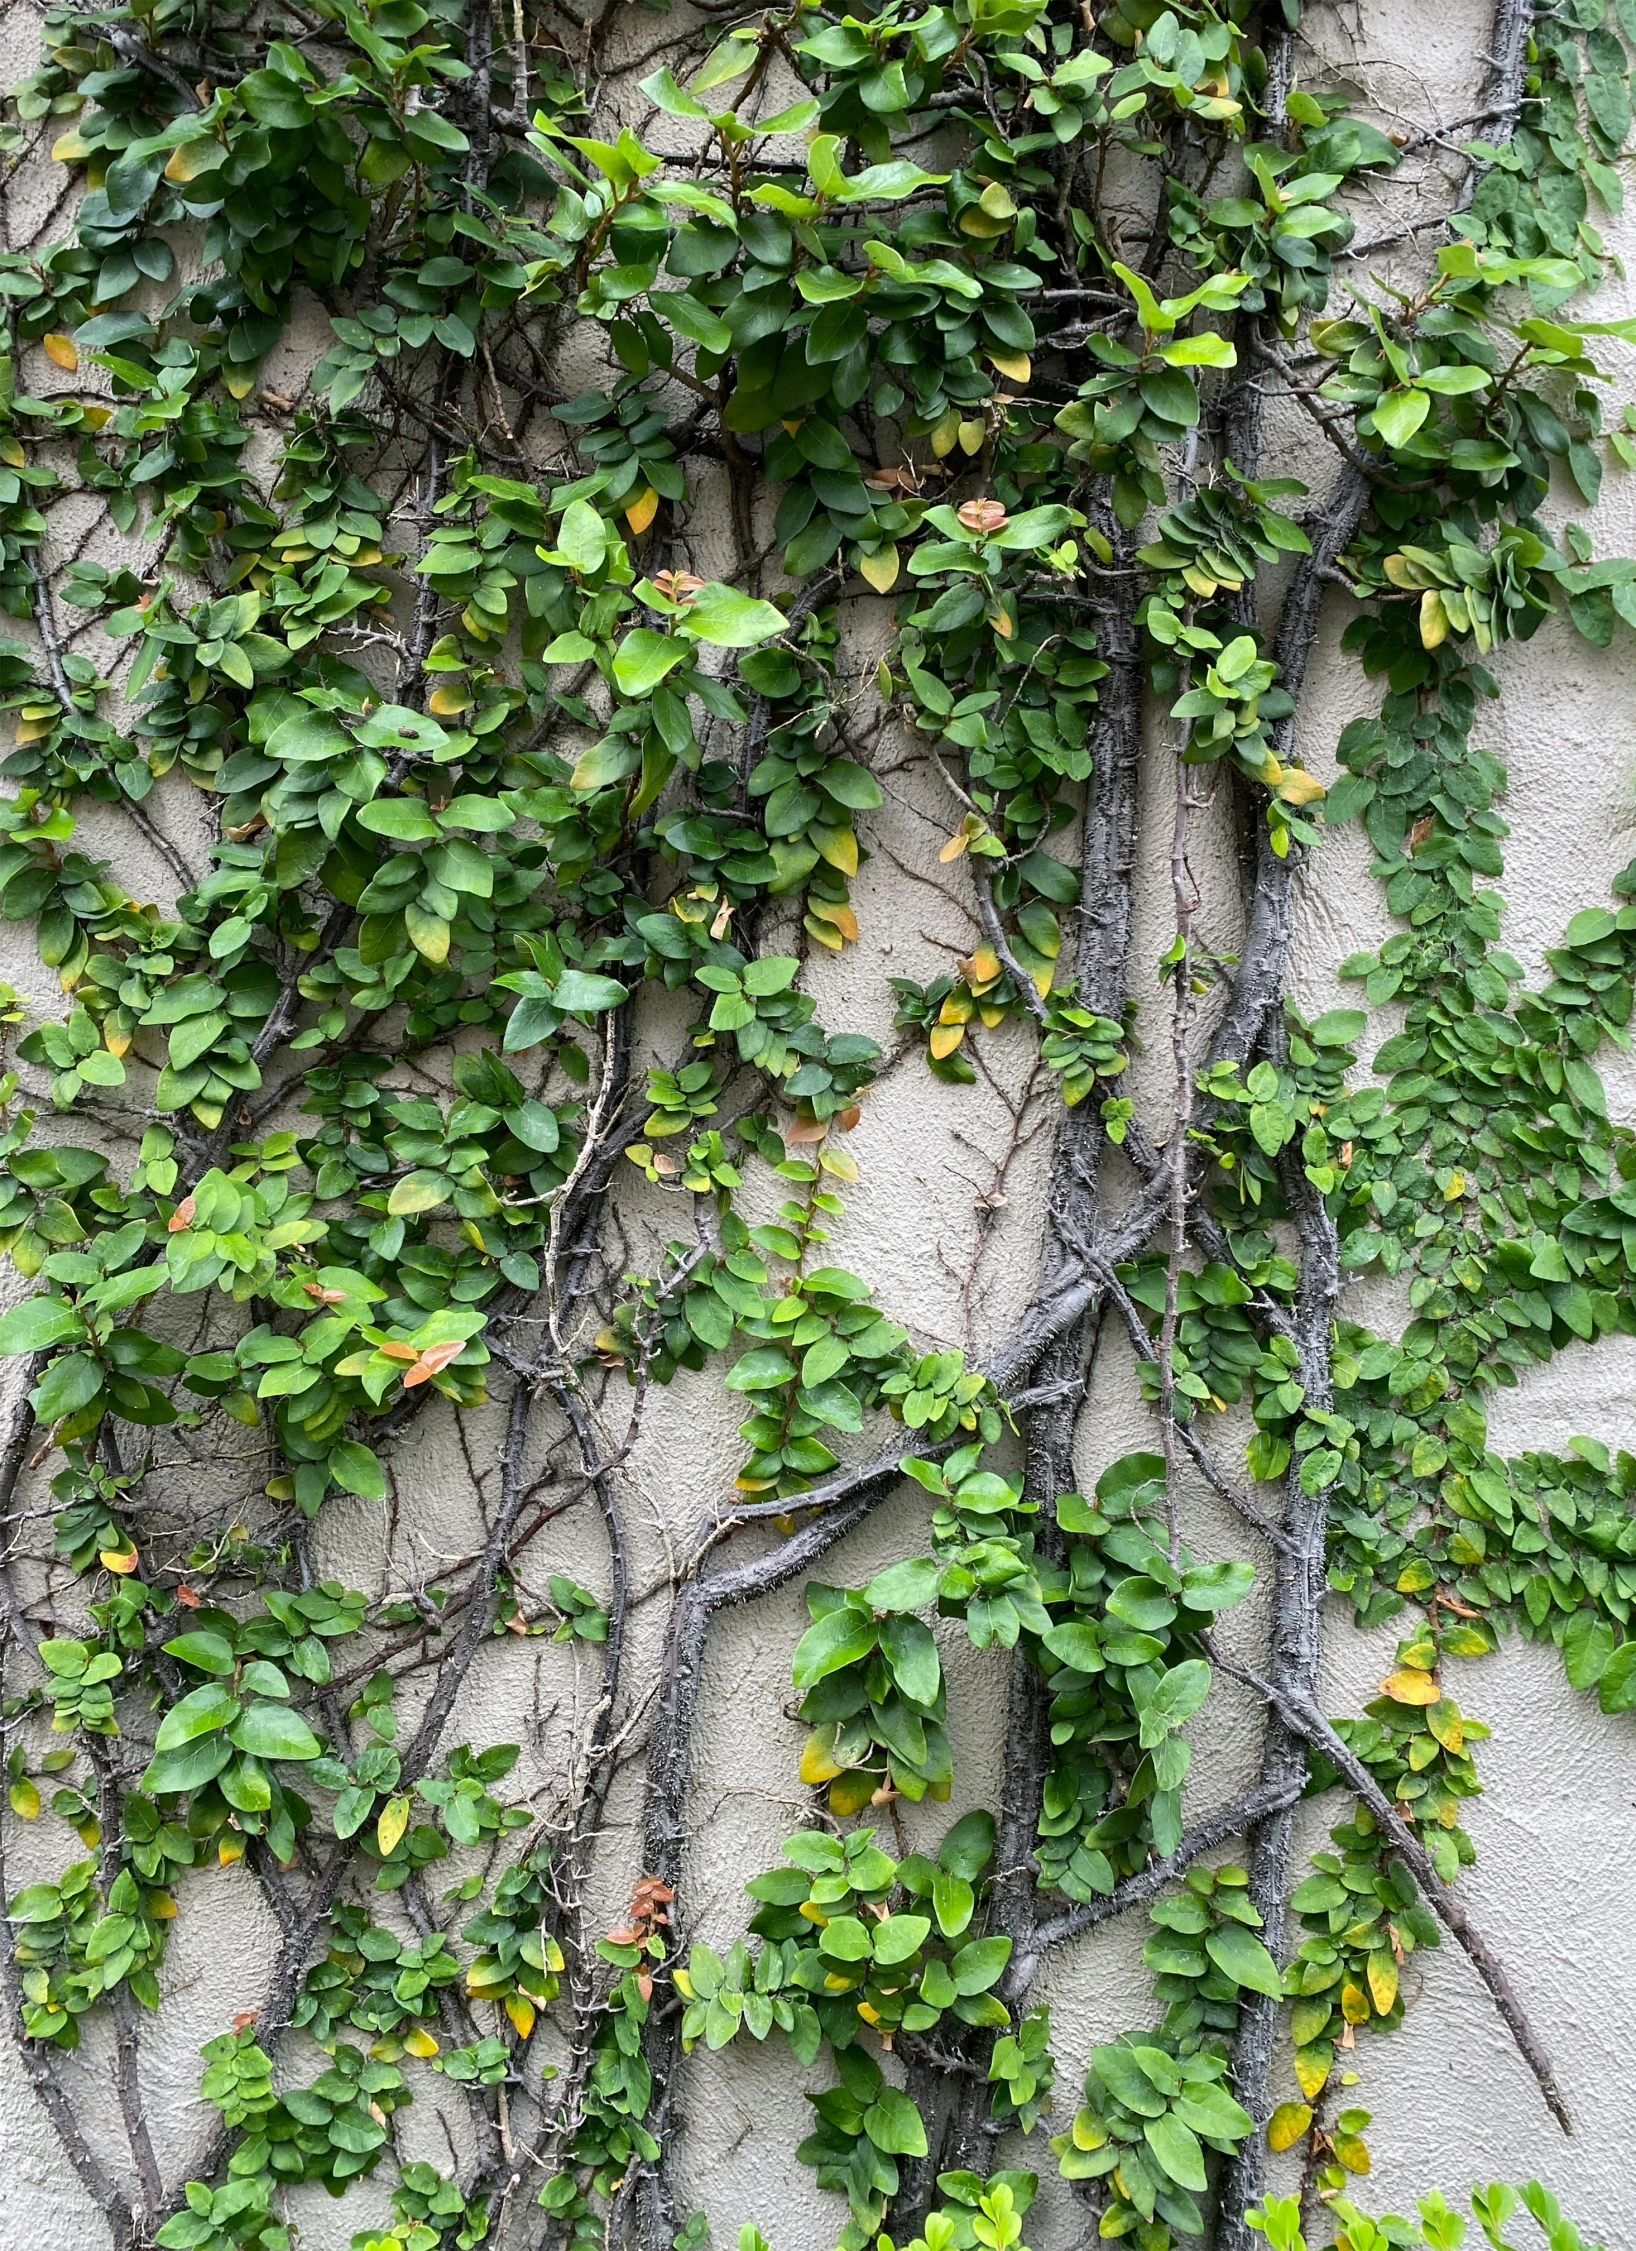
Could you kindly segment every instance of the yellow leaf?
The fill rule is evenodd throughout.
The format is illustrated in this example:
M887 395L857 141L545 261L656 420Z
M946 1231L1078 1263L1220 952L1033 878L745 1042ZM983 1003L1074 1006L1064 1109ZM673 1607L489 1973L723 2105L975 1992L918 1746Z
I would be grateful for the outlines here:
M1001 975L1002 965L992 946L985 943L976 950L969 960L969 981L975 989L996 982Z
M810 915L835 927L846 940L856 941L860 933L856 915L848 904L809 897L808 910Z
M799 1763L799 1780L809 1786L817 1786L834 1780L843 1770L833 1756L835 1727L832 1723L826 1727L815 1729L807 1737Z
M218 1862L223 1867L235 1865L244 1858L245 1840L241 1833L231 1832L220 1838L218 1845Z
M1286 2102L1275 2109L1268 2123L1267 2136L1269 2147L1275 2152L1282 2152L1292 2147L1305 2136L1311 2124L1313 2113L1307 2103Z
M898 578L900 563L897 546L888 542L875 553L860 556L858 566L860 573L877 592L883 594L890 590Z
M411 1803L407 1796L401 1795L390 1799L382 1810L377 1823L376 1841L380 1855L384 1858L389 1856L404 1836L408 1825Z
M411 942L422 958L440 968L447 960L451 935L449 923L442 918L429 913L417 902L412 902L405 910L405 926Z
M1322 798L1326 795L1325 786L1310 774L1298 768L1287 767L1282 770L1275 792L1283 803L1300 806Z
M471 707L472 699L469 689L462 683L449 682L437 687L428 700L428 710L440 716L457 715Z
M654 520L659 502L659 495L653 487L647 486L624 510L625 520L632 534L639 534L645 531Z
M1371 2013L1370 2001L1363 1988L1349 1978L1343 1982L1341 1994L1342 2013L1347 2022L1354 2025L1368 2023Z
M1432 1706L1440 1701L1442 1692L1436 1680L1426 1673L1407 1668L1400 1668L1386 1677L1380 1684L1383 1692L1394 1701L1410 1706Z
M958 441L963 452L973 457L980 451L986 436L986 425L981 419L967 419L958 424Z
M1086 2151L1094 2150L1104 2145L1108 2137L1105 2129L1095 2113L1087 2108L1081 2108L1076 2114L1072 2123L1071 2137L1074 2148Z
M8 1794L10 1805L20 1818L30 1822L37 1819L41 1809L40 1793L35 1783L24 1776L12 1782Z
M1452 1173L1444 1191L1444 1201L1453 1201L1463 1197L1466 1189L1465 1175L1459 1171Z
M174 1919L178 1912L177 1901L168 1891L157 1891L149 1895L148 1900L147 1911L153 1919L162 1921Z
M202 136L177 147L165 168L164 177L174 184L185 184L222 161L222 145L209 136Z
M965 1035L964 1024L938 1025L932 1029L929 1039L930 1052L935 1059L942 1059L953 1053L961 1043Z
M1002 640L1009 640L1014 637L1015 625L1008 611L1002 606L987 613L986 620Z
M53 161L67 163L86 161L92 153L91 146L84 139L77 127L72 127L54 142L50 153Z
M49 359L60 368L71 372L77 369L79 362L77 348L70 338L60 333L49 333L42 338L43 347Z
M672 1981L677 1991L686 1999L690 2000L694 1998L694 1990L689 1972L684 1966L678 1965L672 1971Z
M439 2054L439 2042L423 2028L417 2027L405 2037L404 2046L409 2053L423 2059L428 2059Z
M254 389L258 372L253 366L228 368L223 371L221 379L224 387L232 398L241 402Z
M534 2006L521 1995L515 1993L507 1996L504 2006L506 2014L521 2037L525 2040L531 2035L536 2017Z
M118 1575L128 1575L137 1569L139 1559L134 1547L126 1550L111 1549L100 1552L99 1559L106 1569Z
M961 828L952 835L938 853L940 863L949 864L964 854L972 840L971 832L966 825L962 824Z
M818 922L810 913L803 916L803 927L810 936L827 950L837 953L843 951L844 941L840 932L825 924Z
M1419 629L1422 645L1429 650L1440 646L1447 637L1449 630L1449 619L1440 594L1436 589L1427 589L1422 595L1419 614Z
M1371 2168L1370 2152L1360 2136L1354 2133L1340 2133L1335 2135L1333 2145L1335 2156L1346 2170L1356 2175L1367 2175Z
M1427 1726L1440 1745L1451 1753L1459 1753L1463 1748L1463 1720L1458 1707L1452 1699L1444 1698L1426 1709Z
M1371 1949L1367 1965L1367 1978L1376 2013L1381 2016L1389 2014L1398 1994L1398 1966L1389 1946Z
M858 873L858 845L856 835L850 827L841 827L814 822L808 824L807 837L824 861L848 878Z
M1009 379L1026 386L1031 380L1031 359L1027 354L1016 352L999 352L990 350L987 355L995 368Z
M11 467L20 468L26 466L26 456L20 443L10 435L0 436L0 461Z
M1315 2099L1327 2083L1333 2062L1333 2052L1329 2043L1325 2041L1298 2048L1295 2053L1295 2073L1302 2092L1309 2100Z

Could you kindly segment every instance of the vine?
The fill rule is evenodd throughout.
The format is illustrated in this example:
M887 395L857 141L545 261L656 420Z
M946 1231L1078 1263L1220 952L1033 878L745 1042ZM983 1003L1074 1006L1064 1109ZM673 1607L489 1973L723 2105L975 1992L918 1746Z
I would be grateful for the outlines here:
M1636 1329L1636 1134L1609 1116L1596 1056L1630 1043L1636 904L1577 912L1536 991L1503 945L1503 765L1472 738L1512 640L1636 625L1636 568L1544 510L1636 464L1636 408L1612 403L1594 310L1632 117L1630 0L1501 0L1445 209L1357 238L1408 148L1316 63L1296 0L953 0L932 7L695 9L674 33L542 0L139 0L45 9L41 68L9 97L0 163L62 170L40 229L0 251L0 602L29 632L0 646L0 703L12 717L0 893L62 999L4 1005L0 1243L30 1290L0 1320L23 1376L4 1430L5 2015L24 2073L117 2251L286 2251L307 2184L377 2183L356 2251L705 2243L684 2191L688 2090L731 2042L781 2043L814 2078L798 2160L836 2201L841 2251L1014 2251L1048 2157L1104 2240L1458 2245L1466 2222L1430 2194L1416 2223L1365 2218L1367 2032L1398 2027L1416 1947L1463 1948L1561 2127L1569 2104L1498 1953L1459 1899L1482 1740L1456 1683L1508 1631L1557 1645L1574 1688L1636 1708L1636 1458L1585 1437L1563 1458L1489 1448L1485 1398L1570 1343ZM922 1046L937 1081L998 1087L1026 1044L1011 1157L1044 1121L1054 1137L1033 1297L995 1349L920 1335L848 1264L871 1090ZM800 1580L811 1622L791 1652L803 1814L730 1944L711 1946L688 1848L712 1623ZM144 2037L209 1862L255 1884L278 1939L261 1995L202 2050L211 2128L172 2179L150 2130ZM906 776L940 839L936 887L965 920L933 977L893 976L899 1044L824 1023L808 971L866 939L864 869ZM1287 995L1295 883L1346 821L1362 821L1394 934L1342 966L1368 1006L1304 1018ZM1062 2068L1035 1984L1055 1948L1142 1911L1155 2016ZM704 1372L744 1403L737 1474L655 1563L640 1451ZM997 1804L954 1819L947 1655L963 1636L1008 1704ZM1300 705L1326 587L1378 704L1344 728L1329 790L1303 759ZM1074 1450L1107 1321L1133 1346L1155 1437L1080 1489ZM1187 1730L1225 1671L1266 1710L1258 1778L1199 1816ZM1174 933L1149 1007L1133 937L1143 760L1166 781ZM563 1645L571 1716L535 1709L530 1746L469 1740L512 1641ZM1325 1716L1318 1667L1329 1594L1402 1639L1363 1713ZM464 1553L399 1539L432 1428L452 1428L477 1502ZM856 1588L808 1576L905 1479L924 1502L915 1547ZM1237 837L1245 935L1231 956L1204 929L1193 861L1207 820ZM1489 2243L1523 2206L1558 2251L1582 2240L1535 2181L1472 2196ZM384 1521L380 1577L359 1590L323 1560L353 1504ZM1248 1557L1199 1562L1186 1534L1197 1479L1242 1521ZM1407 1292L1402 1334L1377 1337L1341 1310L1346 1279L1374 1269ZM64 2069L68 2054L111 2083L126 2146L100 2147ZM1271 1640L1252 1663L1217 1636L1259 1575L1271 1582ZM1173 1084L1156 1121L1131 1089L1164 1016ZM1332 1794L1331 1849L1294 1866L1297 1803ZM609 1796L641 1772L640 1850L619 1859ZM281 373L311 317L328 332L299 383ZM1272 458L1270 400L1311 438ZM1230 1407L1253 1426L1239 1463L1214 1436ZM1361 1070L1369 1008L1399 1017ZM406 2114L444 2120L446 2167Z

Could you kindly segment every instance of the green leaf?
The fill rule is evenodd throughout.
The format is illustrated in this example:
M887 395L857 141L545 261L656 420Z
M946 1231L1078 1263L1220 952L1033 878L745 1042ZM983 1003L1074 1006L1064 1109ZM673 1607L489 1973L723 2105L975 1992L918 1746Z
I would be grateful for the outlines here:
M1245 1925L1227 1921L1206 1937L1206 1949L1213 1961L1237 1984L1275 1999L1283 1997L1283 1985L1279 1970L1266 1946Z
M1255 1574L1252 1565L1235 1559L1192 1568L1182 1575L1181 1598L1184 1606L1192 1610L1215 1611L1230 1607L1243 1599L1254 1583Z
M1008 1963L1012 1949L1012 1939L1004 1936L994 1936L971 1941L957 1951L949 1966L958 1993L964 1996L983 1993L998 1980Z
M1389 447L1400 448L1415 434L1427 418L1431 402L1426 391L1415 389L1397 389L1382 395L1372 411L1377 432Z
M788 619L772 604L713 581L700 589L680 620L690 635L712 645L734 648L753 647L786 630Z
M911 1611L921 1608L936 1597L942 1567L933 1559L917 1558L898 1562L875 1576L863 1590L863 1597L872 1609L879 1611Z
M1103 1671L1104 1663L1100 1638L1095 1628L1087 1622L1071 1620L1050 1629L1042 1638L1044 1648L1068 1667L1087 1674Z
M1196 2135L1171 2112L1144 2122L1144 2138L1150 2150L1170 2179L1187 2189L1202 2190L1207 2186L1202 2148Z
M863 2113L863 2130L875 2147L886 2154L913 2157L925 2157L928 2147L924 2125L917 2109L908 2096L897 2089L888 2086L882 2088L877 2098Z
M66 1341L83 1339L86 1330L80 1316L64 1299L38 1293L16 1305L0 1317L0 1356L11 1356L43 1350Z
M626 987L614 979L569 968L558 981L553 994L554 1006L566 1013L599 1013L623 1004L629 996Z
M229 1730L229 1739L239 1751L261 1758L306 1761L320 1756L320 1742L299 1714L282 1705L269 1702L253 1702Z
M1604 1712L1615 1713L1636 1707L1636 1640L1625 1640L1614 1652L1603 1671L1599 1686L1599 1703Z
M892 1965L906 1961L919 1950L930 1933L931 1925L929 1918L913 1914L902 1913L890 1915L876 1926L873 1936L873 1959L879 1965Z
M605 518L585 499L577 499L569 503L561 518L553 558L583 574L597 570L607 556L614 535ZM588 655L594 652L587 641L583 652ZM579 641L581 635L568 636Z
M359 1497L372 1500L385 1499L387 1490L385 1475L378 1458L370 1447L358 1441L342 1440L330 1448L327 1465L331 1479L344 1490Z
M226 1727L239 1713L239 1702L225 1688L214 1684L206 1684L186 1695L167 1712L158 1729L155 1744L156 1751L162 1753L179 1748L198 1737Z
M405 797L395 797L372 802L362 807L357 814L358 825L371 833L400 841L419 842L434 841L441 832L421 799Z
M937 1646L929 1628L916 1617L892 1614L881 1621L878 1630L879 1645L889 1664L902 1694L913 1702L928 1707L935 1703L942 1677Z
M725 322L712 313L687 291L650 292L649 302L653 310L680 335L713 352L723 355L732 349L733 334Z
M411 143L420 142L434 150L454 154L466 153L470 145L465 135L433 109L421 108L407 114L404 119L404 132Z
M224 1676L232 1674L236 1660L232 1646L224 1635L213 1631L201 1630L183 1634L163 1645L167 1654L198 1669L214 1675Z
M938 1866L947 1873L974 1882L987 1865L993 1854L996 1836L995 1816L983 1809L976 1809L953 1824L945 1836L939 1850Z
M792 1659L792 1680L795 1688L805 1690L832 1673L865 1657L876 1647L877 1629L875 1620L867 1613L844 1604L816 1621L800 1638Z
M615 684L624 696L638 698L650 694L689 653L688 643L679 638L660 634L648 628L636 627L626 633L614 658L612 670Z

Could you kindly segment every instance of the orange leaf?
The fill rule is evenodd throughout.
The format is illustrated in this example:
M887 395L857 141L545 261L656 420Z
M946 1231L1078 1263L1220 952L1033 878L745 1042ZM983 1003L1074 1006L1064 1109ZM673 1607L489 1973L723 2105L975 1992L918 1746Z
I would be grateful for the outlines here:
M60 368L71 372L77 369L79 362L77 348L70 338L60 333L49 333L42 338L43 347L49 359Z
M186 1230L191 1226L195 1211L195 1199L190 1193L176 1207L167 1224L168 1232L172 1233Z
M198 1593L185 1583L180 1583L175 1590L177 1602L188 1609L198 1609L201 1605L201 1598Z
M407 1371L403 1377L404 1388L411 1388L428 1381L457 1357L464 1348L464 1339L448 1339L427 1348Z
M395 1340L384 1342L379 1348L382 1355L392 1360L412 1364L416 1363L420 1357L417 1349L411 1345Z
M632 533L638 535L646 530L655 518L659 502L659 496L653 487L647 486L636 499L624 511L625 520Z

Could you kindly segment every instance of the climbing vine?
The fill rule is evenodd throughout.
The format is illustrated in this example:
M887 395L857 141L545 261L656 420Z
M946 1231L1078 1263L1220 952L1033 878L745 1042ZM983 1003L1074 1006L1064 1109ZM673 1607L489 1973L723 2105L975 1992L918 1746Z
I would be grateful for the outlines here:
M7 98L0 429L0 705L9 715L0 908L38 955L5 991L0 1243L24 1286L0 1326L17 1381L1 1439L5 2018L31 2091L118 2251L275 2251L325 2232L303 2185L340 2197L355 2251L704 2245L688 2188L688 2093L733 2042L808 2074L806 2166L848 2251L1013 2251L1048 2172L1100 2234L1151 2250L1459 2245L1467 2223L1431 2192L1413 2222L1362 2215L1373 2041L1403 2022L1417 1947L1463 1948L1562 2128L1568 2101L1496 1950L1463 1909L1483 1657L1509 1632L1556 1645L1574 1689L1636 1708L1636 1458L1586 1436L1564 1458L1489 1447L1487 1398L1571 1342L1636 1330L1636 1131L1610 1117L1596 1058L1630 1042L1636 866L1571 919L1537 989L1503 945L1504 766L1477 738L1512 641L1636 626L1636 561L1600 557L1572 511L1636 465L1636 418L1596 356L1636 324L1595 318L1631 126L1632 0L1498 0L1477 113L1454 129L1388 130L1308 43L1299 0L971 0L638 14L537 0L132 0L44 8L40 68ZM870 1095L894 1071L1002 1088L1027 1050L1016 1130L1053 1136L1033 1296L993 1348L926 1335L878 1289L847 1196L868 1179ZM810 1621L790 1651L796 1825L716 1947L689 1852L712 1624L799 1582ZM171 1926L252 1885L275 1935L270 1966L203 2047L196 2143L177 2172L149 2116ZM858 880L909 777L938 839L938 973L892 976L895 1043L829 1020L823 964L866 941ZM1294 891L1341 824L1361 824L1394 934L1341 966L1361 1005L1305 1017L1288 990ZM1151 2016L1084 2054L1058 2054L1036 1981L1056 1951L1123 1915L1145 1921ZM706 1383L741 1402L740 1453L655 1566L640 1462ZM1133 1348L1153 1441L1082 1480L1074 1456L1105 1330ZM1325 589L1344 607L1356 706L1326 790L1298 722ZM951 1652L1008 1712L995 1804L952 1817ZM1187 1732L1225 1673L1265 1711L1259 1774L1214 1810ZM1328 1601L1401 1640L1374 1701L1331 1717L1318 1689ZM1174 929L1154 979L1133 941L1143 767L1161 780ZM1236 837L1245 911L1236 953L1204 929L1192 861L1208 822ZM817 1569L889 1493L914 1500L912 1549L853 1586ZM428 1541L421 1459L452 1432L478 1513ZM1535 2181L1472 2196L1489 2243L1524 2209L1556 2251L1582 2239ZM1407 1294L1401 1333L1377 1336L1342 1310L1345 1280L1373 1271ZM486 1739L494 1682L534 1664L529 1745ZM1244 1555L1201 1560L1187 1518L1202 1488L1237 1514ZM1266 1656L1219 1630L1259 1579L1272 1593ZM123 2136L105 2145L77 2088L106 2079ZM1326 1848L1295 1864L1301 1800L1334 1816ZM1432 210L1397 175L1432 147Z

